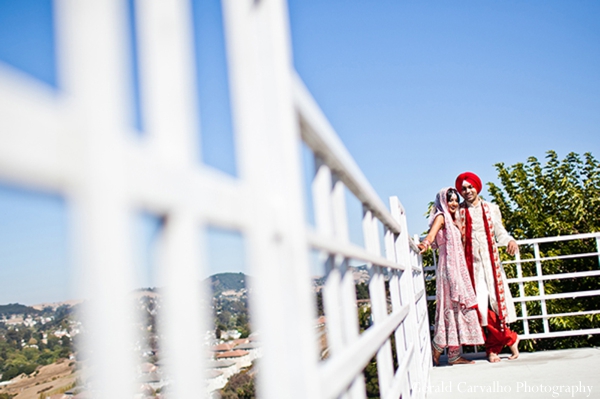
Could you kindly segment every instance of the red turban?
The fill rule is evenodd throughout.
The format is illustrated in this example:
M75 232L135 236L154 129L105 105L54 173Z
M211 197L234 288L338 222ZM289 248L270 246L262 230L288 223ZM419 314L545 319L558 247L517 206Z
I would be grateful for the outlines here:
M466 181L472 185L477 191L477 193L480 193L482 188L482 183L479 177L475 174L471 172L464 172L457 177L455 184L455 186L459 193L463 192L462 191L463 182Z

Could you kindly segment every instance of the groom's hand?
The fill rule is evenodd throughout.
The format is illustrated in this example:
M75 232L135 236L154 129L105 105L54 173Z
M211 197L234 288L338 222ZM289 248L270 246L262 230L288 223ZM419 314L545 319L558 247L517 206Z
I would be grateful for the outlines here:
M508 243L506 252L510 255L513 256L519 251L518 244L513 240Z

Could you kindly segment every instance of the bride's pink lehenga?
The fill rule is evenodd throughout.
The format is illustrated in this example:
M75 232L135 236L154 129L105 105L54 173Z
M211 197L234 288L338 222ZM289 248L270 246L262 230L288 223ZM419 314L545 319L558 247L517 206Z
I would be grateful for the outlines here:
M440 213L444 218L444 227L438 231L435 240L435 245L438 249L438 261L436 273L436 307L434 336L432 342L434 349L440 352L448 346L449 351L448 356L449 362L453 363L460 359L460 345L484 345L484 340L478 316L476 297L467 268L459 229L455 224L449 211L446 196L448 188L440 191L436 197L435 210L431 218L432 222Z

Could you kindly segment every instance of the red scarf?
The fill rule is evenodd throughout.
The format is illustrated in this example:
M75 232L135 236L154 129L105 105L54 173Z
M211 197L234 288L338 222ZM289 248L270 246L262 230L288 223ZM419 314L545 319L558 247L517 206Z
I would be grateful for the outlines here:
M504 331L506 324L507 306L506 306L504 286L501 272L502 268L498 253L493 230L493 223L491 219L491 214L487 205L482 201L480 201L482 210L483 222L487 240L490 259L492 263L495 291L498 308L498 317L500 321L500 330ZM460 213L463 220L463 236L465 251L465 256L468 270L470 275L474 291L475 289L475 280L473 264L472 227L472 219L467 206L461 207Z

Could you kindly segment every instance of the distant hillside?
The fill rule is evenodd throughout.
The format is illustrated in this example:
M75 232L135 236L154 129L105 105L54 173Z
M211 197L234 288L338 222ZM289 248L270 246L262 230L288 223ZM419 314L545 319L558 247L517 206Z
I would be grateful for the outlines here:
M369 270L366 265L362 265L358 266L349 266L352 273L355 284L367 283L369 280ZM313 288L318 291L326 282L327 276L320 277L313 277Z
M237 291L245 288L248 280L248 276L241 272L239 273L223 273L212 275L204 281L209 281L211 287L213 292L213 295L217 295L224 291L232 290Z
M17 303L12 303L14 304L0 305L0 315L9 316L15 314L24 314L37 315L41 313L39 310Z
M80 300L66 300L66 301L47 303L42 303L34 305L30 307L41 311L48 308L51 308L54 312L57 308L65 306L69 307L73 307L82 303L84 301Z

